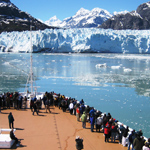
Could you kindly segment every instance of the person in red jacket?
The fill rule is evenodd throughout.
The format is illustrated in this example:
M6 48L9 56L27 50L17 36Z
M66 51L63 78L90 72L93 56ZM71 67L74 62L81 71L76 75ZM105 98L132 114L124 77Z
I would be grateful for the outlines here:
M116 125L114 124L116 123L113 123L110 129L111 135L111 142L114 142L115 143L117 132L118 134L118 128L117 130L118 126Z
M109 142L109 140L110 128L107 126L105 126L104 131L105 138L105 142Z

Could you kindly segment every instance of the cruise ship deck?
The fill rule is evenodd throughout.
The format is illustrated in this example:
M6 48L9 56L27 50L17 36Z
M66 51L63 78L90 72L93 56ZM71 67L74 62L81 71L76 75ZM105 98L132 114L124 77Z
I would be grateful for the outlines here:
M11 111L13 115L15 120L14 123L14 127L16 130L15 134L16 136L20 141L20 146L16 148L16 145L13 145L11 149L32 150L50 150L48 149L55 150L76 150L76 144L75 140L76 136L79 136L83 138L83 140L84 150L127 150L127 147L124 147L116 141L116 143L105 143L104 141L104 137L103 133L93 132L92 133L90 129L90 125L88 122L85 129L82 128L82 123L76 120L76 116L72 115L71 116L69 112L62 112L62 110L57 108L58 107L51 107L51 113L46 113L45 109L40 110L40 112L38 116L37 116L36 112L33 117L31 110L30 109L22 110L9 109L3 110L0 114L0 128L9 128L8 117L8 115Z

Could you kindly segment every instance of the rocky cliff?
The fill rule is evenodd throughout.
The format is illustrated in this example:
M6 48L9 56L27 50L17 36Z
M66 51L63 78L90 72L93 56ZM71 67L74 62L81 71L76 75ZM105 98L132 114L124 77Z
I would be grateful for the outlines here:
M114 16L103 23L100 27L101 28L108 29L110 28L116 30L128 29L137 30L150 29L150 2L146 2L148 3L144 3L137 7L136 11L129 12L125 14L119 14Z

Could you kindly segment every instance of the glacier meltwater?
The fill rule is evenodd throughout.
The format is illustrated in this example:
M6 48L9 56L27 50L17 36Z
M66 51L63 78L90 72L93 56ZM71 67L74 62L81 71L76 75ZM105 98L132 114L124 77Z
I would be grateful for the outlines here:
M21 52L26 53L31 51L31 35L32 37L33 52L49 52L60 53L69 52L73 53L88 52L113 53L117 53L140 54L150 54L150 30L114 30L110 29L88 28L80 28L78 29L65 29L67 30L61 29L50 29L35 31L29 32L31 31L17 32L4 32L0 34L0 52L16 52L14 53Z

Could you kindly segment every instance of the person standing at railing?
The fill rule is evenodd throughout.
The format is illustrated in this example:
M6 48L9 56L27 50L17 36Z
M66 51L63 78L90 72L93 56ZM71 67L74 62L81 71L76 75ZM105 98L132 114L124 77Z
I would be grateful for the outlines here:
M109 139L110 129L108 125L104 127L104 132L105 138L105 142L109 142Z
M125 130L125 128L122 123L119 128L119 142L121 145L122 141L122 137Z
M128 150L130 150L130 146L132 146L132 150L133 150L133 142L136 136L135 130L133 130L129 136L128 141L129 139Z
M77 106L76 111L76 115L77 121L80 121L80 113L79 106Z
M128 135L129 129L129 127L127 126L124 131L122 138L122 144L125 148L126 144L126 140Z
M93 131L94 129L95 118L93 114L90 116L91 131L91 132L95 132Z
M73 113L73 108L74 106L72 100L69 105L69 109L71 116Z
M133 147L134 149L132 150L142 150L142 148L144 145L144 141L142 137L140 132L137 132L137 135L133 142Z

